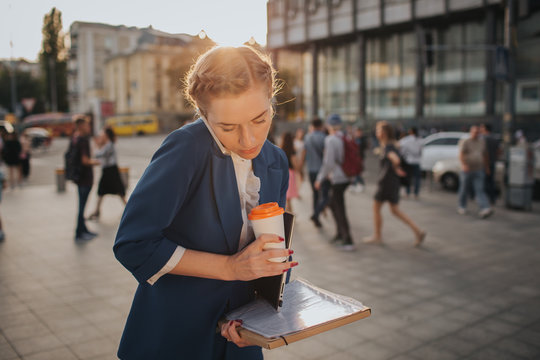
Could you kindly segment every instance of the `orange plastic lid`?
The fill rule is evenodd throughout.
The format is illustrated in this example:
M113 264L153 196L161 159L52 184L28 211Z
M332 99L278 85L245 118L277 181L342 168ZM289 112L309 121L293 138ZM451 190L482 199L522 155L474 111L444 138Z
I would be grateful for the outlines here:
M248 216L248 220L258 220L267 218L280 215L284 213L284 209L280 207L277 202L272 202L268 203L261 204L252 209Z

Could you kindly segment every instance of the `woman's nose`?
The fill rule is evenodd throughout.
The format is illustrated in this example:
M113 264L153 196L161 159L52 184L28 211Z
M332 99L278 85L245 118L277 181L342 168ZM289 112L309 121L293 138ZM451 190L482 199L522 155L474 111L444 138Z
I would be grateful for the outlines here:
M255 138L253 134L248 127L241 127L241 132L239 141L241 146L245 147L247 149L251 148L255 143Z

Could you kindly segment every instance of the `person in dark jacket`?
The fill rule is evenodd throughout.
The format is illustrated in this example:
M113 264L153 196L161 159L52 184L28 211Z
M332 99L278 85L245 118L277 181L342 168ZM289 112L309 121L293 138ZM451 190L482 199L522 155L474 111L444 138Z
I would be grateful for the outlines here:
M255 239L246 215L258 204L276 202L284 208L289 180L289 170L287 160L282 150L266 140L272 122L275 73L269 58L248 47L215 47L199 58L186 78L186 96L197 109L200 119L171 133L156 152L129 199L120 224L114 246L115 257L132 273L139 283L118 351L119 359L255 360L263 358L261 348L240 337L237 330L242 321L230 320L218 328L218 322L228 312L253 300L255 295L251 279L282 274L298 263L289 262L271 263L270 258L291 255L288 249L263 250L265 243L284 241L276 235L264 234Z
M6 134L2 151L2 158L8 169L8 184L12 189L22 184L21 154L22 148L21 144L19 140L16 132L12 132Z

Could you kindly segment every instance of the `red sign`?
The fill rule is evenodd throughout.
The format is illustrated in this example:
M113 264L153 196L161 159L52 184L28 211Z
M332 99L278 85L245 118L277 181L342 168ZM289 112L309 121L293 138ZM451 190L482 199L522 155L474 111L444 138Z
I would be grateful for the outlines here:
M104 119L106 117L113 116L115 113L114 106L114 102L110 101L101 101L101 115Z

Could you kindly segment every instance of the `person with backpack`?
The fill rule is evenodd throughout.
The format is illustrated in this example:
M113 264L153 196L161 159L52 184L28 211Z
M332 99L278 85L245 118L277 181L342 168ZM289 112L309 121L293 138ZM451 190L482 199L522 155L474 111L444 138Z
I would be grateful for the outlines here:
M422 230L403 212L399 208L400 177L405 177L406 173L403 169L400 155L395 145L395 135L393 127L385 121L379 121L376 125L376 135L380 145L380 169L377 184L377 189L374 198L373 206L374 220L374 234L363 239L364 243L382 244L382 216L381 211L382 207L385 202L389 203L392 214L409 226L415 235L415 246L419 246L425 240L426 232Z
M318 173L315 184L315 189L320 189L322 183L325 179L329 179L331 184L330 207L336 226L337 233L333 240L341 250L348 251L354 251L355 247L350 232L350 228L345 208L345 204L344 193L350 183L350 175L347 175L343 167L346 161L346 145L341 128L343 122L341 118L338 114L334 114L328 117L326 122L329 133L325 140L322 165Z
M93 239L97 234L88 230L85 223L84 212L85 208L93 183L93 166L101 164L99 161L91 158L91 152L89 138L91 131L89 121L84 117L76 117L74 121L75 125L75 130L71 139L68 150L65 155L65 168L66 178L73 181L77 184L79 201L77 223L75 237L75 241L84 241Z

